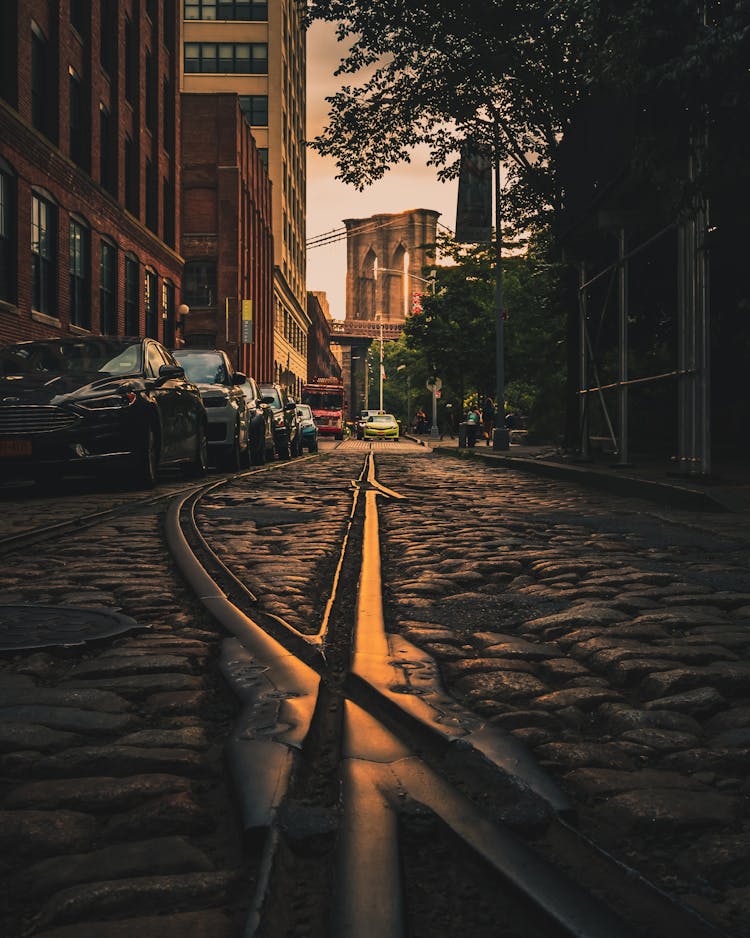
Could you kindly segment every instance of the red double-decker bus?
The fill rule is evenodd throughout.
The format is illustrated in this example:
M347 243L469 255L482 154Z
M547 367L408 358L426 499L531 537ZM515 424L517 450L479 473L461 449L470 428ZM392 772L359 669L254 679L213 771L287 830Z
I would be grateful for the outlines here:
M320 436L333 436L338 440L343 440L345 399L343 385L339 379L333 377L329 378L317 378L315 382L304 385L302 389L302 402L310 405Z

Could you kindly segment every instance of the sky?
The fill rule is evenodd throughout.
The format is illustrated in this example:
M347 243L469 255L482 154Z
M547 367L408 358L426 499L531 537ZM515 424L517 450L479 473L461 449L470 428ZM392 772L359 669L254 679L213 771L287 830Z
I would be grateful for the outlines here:
M398 164L381 180L361 193L335 179L337 172L336 163L330 158L324 158L308 148L307 161L307 239L341 227L344 218L363 218L378 213L394 213L417 208L429 209L441 212L440 223L453 229L455 224L457 181L442 183L437 180L435 168L426 166L425 151L415 152L411 164ZM336 92L342 81L333 75L342 55L331 24L317 22L309 29L307 37L307 136L309 141L322 130L327 118L328 106L325 97ZM343 319L345 315L346 239L333 244L309 250L307 256L307 289L326 291L333 318Z

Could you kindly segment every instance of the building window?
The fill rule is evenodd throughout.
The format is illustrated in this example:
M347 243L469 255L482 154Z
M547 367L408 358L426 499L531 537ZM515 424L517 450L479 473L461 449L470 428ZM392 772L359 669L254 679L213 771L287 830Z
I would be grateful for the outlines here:
M149 160L146 160L146 225L153 233L158 233L158 179L156 166Z
M89 166L89 154L87 124L85 117L85 99L80 77L73 68L69 68L69 135L70 157L77 165L87 170Z
M132 105L136 104L138 93L139 53L135 27L130 19L126 17L125 24L125 98Z
M56 209L53 204L34 194L32 198L31 237L32 267L32 309L50 315L58 315L55 308L56 296L56 246L55 242L56 220Z
M117 15L118 5L109 0L100 0L100 63L105 72L110 76L114 76L116 69L117 29Z
M172 186L168 178L164 177L162 182L163 204L163 239L166 244L174 249L175 246L175 204Z
M174 98L171 93L171 86L168 78L163 78L163 135L162 144L165 151L171 154L174 150L174 129L175 125L174 116Z
M125 208L137 218L140 210L139 201L139 166L137 149L130 137L126 135L124 146L125 192Z
M172 54L174 50L175 38L175 11L174 0L164 0L163 42L166 49Z
M239 95L239 101L240 107L247 121L251 126L268 127L268 95Z
M88 329L91 325L90 295L88 279L88 259L89 247L88 232L84 225L71 219L69 231L69 275L70 323Z
M268 148L258 148L258 152L260 160L267 170L268 168Z
M184 50L185 73L268 74L268 46L264 43L186 43Z
M157 89L156 70L153 55L147 50L145 71L146 75L146 86L145 90L146 98L145 106L146 118L146 125L153 133L156 129L158 105L157 96Z
M157 278L156 273L150 270L146 270L144 281L144 300L146 317L145 330L146 336L157 339L158 335L157 308Z
M114 139L114 131L113 122L108 108L100 103L99 115L100 119L100 183L111 195L116 195L117 187L116 161L113 143Z
M117 282L117 254L115 246L103 240L101 244L100 269L100 327L103 334L108 335L117 335L117 305L116 300L117 294L116 290Z
M42 32L36 24L32 22L31 79L31 92L32 122L33 126L47 137L52 139L51 109L55 104L50 93L50 81L53 77L49 59L49 46Z
M220 0L184 0L185 20L231 20L254 21L268 21L268 7L267 0L231 0L227 2Z
M0 165L0 299L9 302L15 302L16 296L15 257L16 240L15 236L14 177Z
M174 306L175 292L174 285L169 281L164 281L162 285L162 310L163 332L163 342L169 348L173 348L175 344L175 304Z
M88 34L89 0L70 0L70 20L71 24L82 37L86 37Z
M129 336L139 336L139 292L138 288L139 280L139 265L136 258L125 256L125 294L124 298L125 314L125 334Z
M201 261L189 261L184 265L182 294L184 302L191 307L212 307L216 305L217 292L216 288L217 280L217 266L215 261L203 260Z

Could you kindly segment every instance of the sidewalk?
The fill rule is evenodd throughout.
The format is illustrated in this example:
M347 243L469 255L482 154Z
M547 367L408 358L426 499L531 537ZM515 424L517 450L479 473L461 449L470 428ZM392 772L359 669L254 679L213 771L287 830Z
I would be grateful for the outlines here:
M482 440L472 448L459 448L457 439L434 440L427 436L408 435L408 438L436 452L461 458L478 459L492 464L581 483L621 495L639 497L678 507L737 513L750 513L750 466L740 461L718 460L714 467L714 474L710 480L678 474L675 466L668 459L638 454L628 466L618 467L614 456L598 453L589 461L582 461L576 454L562 453L553 445L530 445L523 443L512 443L508 451L496 451Z

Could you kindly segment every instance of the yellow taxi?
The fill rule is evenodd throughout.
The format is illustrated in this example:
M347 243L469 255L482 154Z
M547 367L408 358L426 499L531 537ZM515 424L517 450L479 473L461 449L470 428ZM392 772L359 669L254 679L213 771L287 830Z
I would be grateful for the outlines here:
M399 440L399 426L395 417L391 414L375 414L367 417L363 425L363 440L384 439Z

